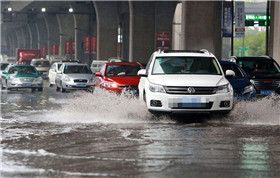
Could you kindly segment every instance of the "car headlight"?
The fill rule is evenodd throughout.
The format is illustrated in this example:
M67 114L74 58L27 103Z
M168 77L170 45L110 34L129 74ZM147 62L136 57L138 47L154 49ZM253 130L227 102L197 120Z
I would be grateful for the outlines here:
M95 78L93 75L90 79L90 83L94 82Z
M36 77L34 81L37 82L42 82L43 78L42 80L42 77L38 77L37 79Z
M160 85L153 84L149 84L149 90L152 92L166 93L164 87Z
M253 85L249 85L245 87L243 93L249 93L254 91L255 90Z
M11 75L10 80L14 82L19 82L20 81L19 78L17 78L12 76Z
M66 76L64 76L64 81L68 82L71 81L70 77Z
M224 85L218 86L216 94L217 93L228 93L230 90L230 86L231 85L228 84Z
M118 84L117 83L105 82L103 83L104 87L114 88L118 88Z

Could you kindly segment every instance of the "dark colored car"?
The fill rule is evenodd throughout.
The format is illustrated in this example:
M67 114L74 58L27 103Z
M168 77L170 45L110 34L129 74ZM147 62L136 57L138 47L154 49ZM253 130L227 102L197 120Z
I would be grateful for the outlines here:
M118 62L114 63L107 63L101 68L100 72L96 72L95 86L100 87L109 91L112 91L118 93L125 92L134 94L138 94L138 86L140 78L137 74L139 70L145 68L139 63L121 62Z
M264 57L231 57L230 60L231 61L236 63L246 72L254 86L256 90L257 95L260 95L265 96L270 95L274 93L280 94L280 67L278 63L272 58L267 56L262 56Z
M250 99L248 100L255 98L256 94L256 91L245 71L235 63L226 61L219 61L225 74L226 70L231 70L235 72L235 76L228 76L226 77L232 86L234 90L234 99L246 99L244 100Z

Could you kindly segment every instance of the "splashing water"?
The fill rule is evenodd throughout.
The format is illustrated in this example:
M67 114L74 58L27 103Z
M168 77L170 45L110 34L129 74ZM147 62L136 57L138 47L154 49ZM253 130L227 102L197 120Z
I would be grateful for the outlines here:
M51 114L47 114L48 121L63 122L70 122L93 123L97 122L106 123L141 123L154 122L151 120L152 116L148 111L144 102L139 101L138 99L132 96L124 95L117 95L98 88L96 88L93 94L91 93L77 93L73 98L68 100L67 104L64 105L61 110L55 111ZM163 115L160 122L162 123L166 123L173 122Z
M236 104L233 110L231 111L230 116L228 119L229 120L240 123L251 125L280 125L280 96L278 95L274 95L259 99L255 101L245 102L247 101L241 101L237 103Z

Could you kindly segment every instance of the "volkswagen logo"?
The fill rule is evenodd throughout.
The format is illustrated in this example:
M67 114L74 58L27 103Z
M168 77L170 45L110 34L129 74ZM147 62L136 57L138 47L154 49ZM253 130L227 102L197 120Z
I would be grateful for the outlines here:
M195 93L195 89L193 87L189 87L188 89L187 87L187 91L190 95L191 94Z

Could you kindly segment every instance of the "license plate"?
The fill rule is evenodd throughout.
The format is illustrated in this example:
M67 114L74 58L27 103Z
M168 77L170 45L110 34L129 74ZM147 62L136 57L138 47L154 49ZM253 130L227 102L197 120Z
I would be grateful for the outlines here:
M24 83L24 86L31 86L33 84L29 83Z
M262 95L270 95L275 93L275 91L265 90L261 90L260 93Z
M77 86L86 86L86 84L77 84Z
M137 92L137 90L125 90L125 92L132 94L136 94Z

